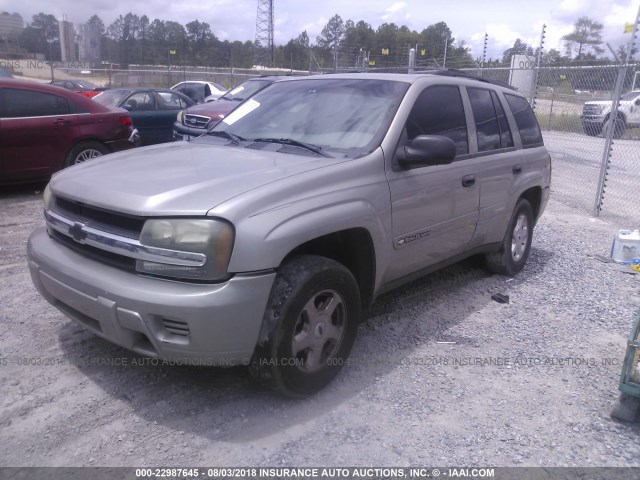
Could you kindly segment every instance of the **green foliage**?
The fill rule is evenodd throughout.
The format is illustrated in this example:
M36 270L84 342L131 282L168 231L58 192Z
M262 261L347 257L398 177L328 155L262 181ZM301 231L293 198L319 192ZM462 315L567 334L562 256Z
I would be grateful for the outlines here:
M59 30L58 22L54 15L46 14L41 12L33 16L31 24L24 29L21 35L20 42L23 47L31 51L44 53L47 60L52 61L60 60L60 53Z
M584 16L578 19L575 23L573 32L562 37L565 43L566 53L570 58L575 51L576 55L576 59L582 59L585 54L591 53L596 55L603 53L604 49L599 46L603 43L602 36L603 24Z
M415 49L417 69L442 67L459 68L478 67L481 59L474 60L464 41L456 41L451 30L445 22L434 23L418 32L394 23L384 23L375 29L365 21L344 20L336 13L326 24L313 45L306 30L283 45L274 47L274 66L299 70L380 68L385 69L406 68L409 60L409 49ZM87 21L96 26L101 36L101 58L124 67L131 64L148 65L198 66L251 68L254 63L256 48L253 41L222 41L217 38L208 23L196 19L183 26L179 23L129 13L119 16L108 26L95 14ZM560 66L602 62L596 56L600 51L602 24L585 17L576 20L573 32L563 37L572 52L578 52L574 59L553 49L542 52L542 66ZM44 53L49 60L60 60L57 19L52 15L39 12L23 32L19 43L30 51ZM523 53L535 58L538 52L518 38L512 47L503 52L502 58L484 60L484 68L509 65L512 54ZM175 49L176 55L168 54ZM621 48L619 54L627 53Z

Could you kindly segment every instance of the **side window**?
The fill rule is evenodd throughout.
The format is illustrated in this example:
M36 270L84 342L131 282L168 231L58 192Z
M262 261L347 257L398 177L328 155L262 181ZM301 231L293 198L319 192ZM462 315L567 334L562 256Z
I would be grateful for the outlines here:
M507 102L515 118L516 124L520 133L523 147L530 147L543 145L543 140L537 120L533 111L525 99L516 95L504 94Z
M179 96L173 93L165 92L157 92L158 110L181 110L186 108L189 106Z
M490 90L474 88L468 88L468 92L476 127L478 150L481 152L500 148L500 131L497 117Z
M153 98L153 94L150 92L137 92L132 95L124 102L124 106L131 111L151 111L155 110L155 106Z
M68 101L70 112L76 114L89 113L87 109L84 107L73 101L69 100Z
M468 88L468 92L476 126L478 149L480 152L503 148L513 147L513 141L506 117L496 93L486 89L472 88Z
M455 86L448 86L440 85L426 88L418 97L407 121L406 128L409 141L419 135L439 135L449 137L456 145L458 155L468 153L468 137L464 109L459 88Z
M69 106L66 98L47 93L25 90L8 88L4 92L4 102L2 116L7 118L30 117L52 116L65 114L69 114Z
M491 94L498 119L498 123L500 131L500 140L502 148L513 147L514 145L512 136L505 113L500 102L498 97L496 93L492 91Z

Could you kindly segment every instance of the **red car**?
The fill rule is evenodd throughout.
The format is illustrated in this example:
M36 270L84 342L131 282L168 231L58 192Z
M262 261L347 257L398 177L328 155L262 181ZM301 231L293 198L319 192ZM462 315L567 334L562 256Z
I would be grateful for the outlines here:
M60 169L105 154L134 147L140 143L129 114L126 110L109 108L73 92L55 86L22 80L0 79L0 184L14 183L44 179Z
M61 87L74 92L82 95L88 98L92 98L106 90L106 87L98 87L92 83L88 81L84 80L57 80L50 82L50 84Z

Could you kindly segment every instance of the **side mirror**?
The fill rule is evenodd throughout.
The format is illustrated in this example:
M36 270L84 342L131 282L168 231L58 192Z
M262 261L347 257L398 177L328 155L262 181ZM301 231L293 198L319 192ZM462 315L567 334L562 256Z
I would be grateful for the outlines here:
M418 168L426 166L440 165L449 164L454 161L456 154L456 145L450 138L442 136L432 135L421 135L416 137L407 145L399 147L396 151L396 160L401 169L407 169Z

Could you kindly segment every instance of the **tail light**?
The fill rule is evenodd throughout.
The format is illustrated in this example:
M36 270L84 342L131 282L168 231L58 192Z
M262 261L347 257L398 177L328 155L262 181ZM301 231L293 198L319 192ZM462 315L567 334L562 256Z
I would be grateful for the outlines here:
M130 116L122 116L118 119L120 123L121 124L126 127L132 127L133 125L132 120Z

